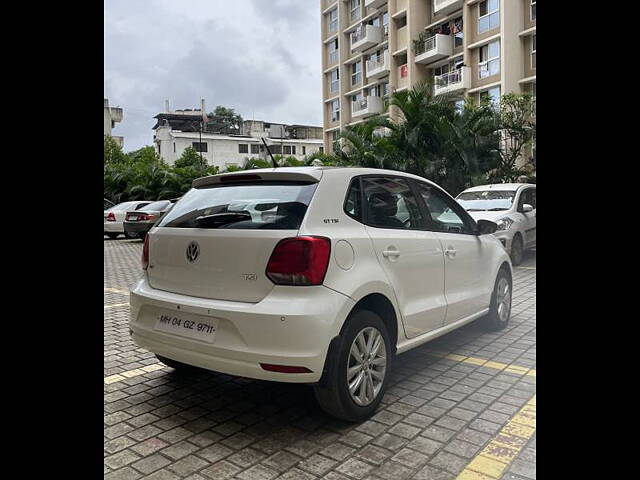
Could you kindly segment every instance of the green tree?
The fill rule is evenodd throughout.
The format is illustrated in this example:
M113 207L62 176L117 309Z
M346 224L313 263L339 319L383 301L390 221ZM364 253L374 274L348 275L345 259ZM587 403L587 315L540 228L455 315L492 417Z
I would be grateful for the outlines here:
M217 117L218 124L224 128L222 129L233 130L240 130L243 120L242 116L235 112L234 108L229 108L222 106L217 106L213 113L209 113L210 117L214 116Z
M104 135L104 165L111 165L126 162L126 156L123 152L119 144L109 135Z
M501 134L499 163L491 176L493 181L510 182L516 181L520 175L527 175L531 173L531 168L517 166L517 162L524 154L527 147L535 141L536 132L535 111L535 100L530 94L516 94L511 93L501 96L498 114L498 119Z
M193 167L196 169L203 170L207 168L207 163L205 159L192 147L187 147L183 152L180 158L176 160L174 166L177 168L189 167Z

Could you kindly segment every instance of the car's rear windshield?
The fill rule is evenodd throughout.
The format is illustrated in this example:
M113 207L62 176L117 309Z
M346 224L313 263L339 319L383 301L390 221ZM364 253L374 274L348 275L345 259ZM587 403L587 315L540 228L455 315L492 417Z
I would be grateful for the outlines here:
M222 229L268 229L275 230L298 229L306 213L307 208L316 189L317 183L279 182L262 182L253 184L218 185L206 188L192 189L180 199L158 225L160 227Z
M153 202L149 204L148 204L141 208L138 208L138 210L143 210L158 211L163 210L172 204L169 200L164 200L162 201Z
M482 191L462 192L456 199L466 211L493 211L508 210L511 208L516 191L484 190Z

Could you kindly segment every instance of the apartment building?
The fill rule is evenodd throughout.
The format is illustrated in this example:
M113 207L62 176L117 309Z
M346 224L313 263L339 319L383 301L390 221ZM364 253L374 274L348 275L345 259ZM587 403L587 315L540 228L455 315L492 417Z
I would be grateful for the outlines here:
M510 92L536 94L536 0L320 0L322 25L323 105L324 147L330 152L341 128L360 122L373 115L384 113L384 98L393 92L409 88L418 82L429 79L433 82L435 95L450 93L463 102L466 97L479 98L486 95L497 101L502 94Z
M166 103L165 112L155 115L156 123L154 127L154 144L157 152L168 164L173 165L181 156L186 148L191 147L201 154L208 164L217 166L224 169L230 166L242 166L246 158L253 157L268 159L268 154L262 142L263 137L273 155L293 156L300 160L309 155L323 150L322 128L318 126L281 124L256 120L247 120L236 126L230 127L217 121L216 116L207 114L202 100L201 109L187 109L171 111Z
M123 147L124 140L122 136L112 136L112 129L115 128L116 124L122 122L123 116L123 109L119 107L110 107L108 98L104 98L104 135L110 135L120 147Z

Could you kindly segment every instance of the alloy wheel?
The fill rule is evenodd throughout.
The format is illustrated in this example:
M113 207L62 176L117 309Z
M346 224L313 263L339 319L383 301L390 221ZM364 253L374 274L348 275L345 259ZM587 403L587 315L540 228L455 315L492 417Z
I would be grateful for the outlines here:
M385 342L381 333L374 327L366 327L359 332L352 343L347 364L347 380L349 393L353 401L360 406L366 406L372 403L380 392L383 384L387 363Z
M506 277L501 277L498 283L496 293L496 302L498 318L499 318L501 322L506 322L509 317L511 306L511 293L509 283Z

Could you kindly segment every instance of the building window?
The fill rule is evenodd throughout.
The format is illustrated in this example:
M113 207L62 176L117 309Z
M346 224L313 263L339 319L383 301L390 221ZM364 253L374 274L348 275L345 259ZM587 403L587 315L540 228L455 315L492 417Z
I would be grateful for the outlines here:
M360 0L350 0L350 18L351 22L353 22L359 19L360 19L361 15Z
M337 7L329 12L327 16L328 18L328 31L329 33L333 33L337 31L338 29L338 16Z
M292 153L291 146L287 145L286 145L284 146L283 147L283 154L290 155Z
M208 151L208 147L206 142L201 142L203 143L197 142L192 142L192 148L197 152L206 152Z
M501 87L497 86L481 92L480 93L480 98L481 102L486 99L488 99L494 107L498 106L500 102L500 88Z
M260 150L260 145L256 144L251 144L251 153L254 154L258 154Z
M395 20L396 28L399 29L405 27L407 24L407 17L408 16L404 15L402 17L394 19Z
M353 64L352 65L352 74L351 85L356 85L360 83L361 82L361 78L362 62L358 61Z
M321 146L319 148L319 153L323 154L322 153L324 152L324 148L325 147Z
M532 69L536 69L536 35L535 33L532 37L532 42L531 61L531 67Z
M302 146L302 155L306 155L306 146Z
M248 144L240 144L238 145L239 149L239 153L241 154L245 154L248 153Z
M333 40L328 44L328 60L329 64L333 64L337 62L338 60L338 40L337 38Z
M479 78L482 79L500 73L500 41L497 40L479 48Z
M531 20L532 21L536 20L536 0L531 0L530 12L530 16Z
M330 102L331 108L331 122L334 122L339 121L340 117L340 101L341 100L337 99Z
M173 142L173 151L175 154L176 150L176 144L177 143Z
M479 3L478 34L494 29L498 27L500 22L499 11L499 6L500 0L484 0Z
M463 41L464 37L463 32L463 17L459 17L454 20L452 31L454 35L454 48L457 48L463 46Z
M330 93L334 93L338 92L339 88L339 69L337 68L331 72L330 73Z

